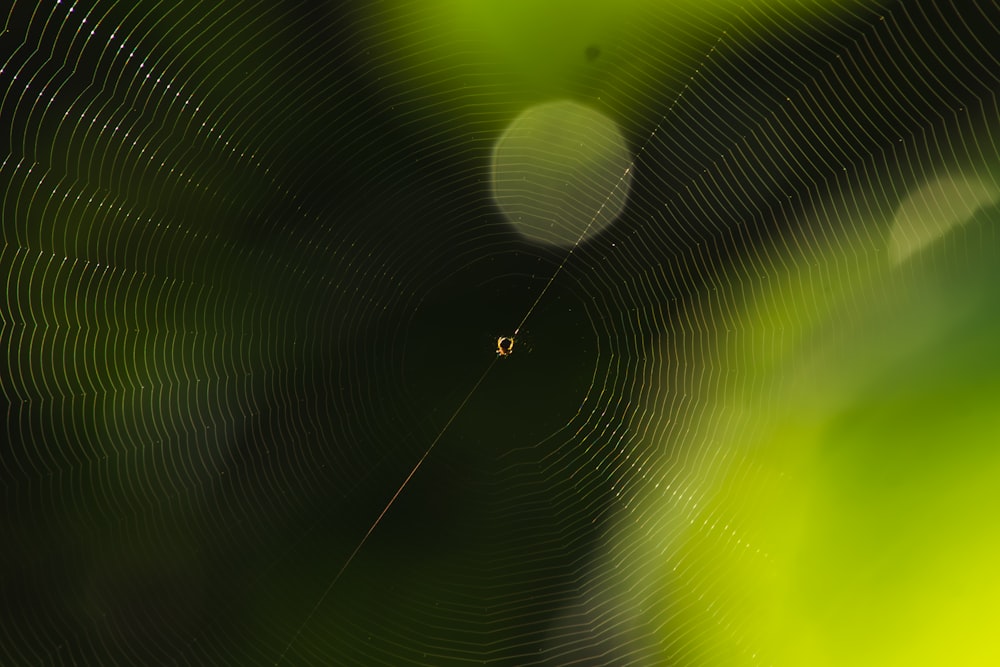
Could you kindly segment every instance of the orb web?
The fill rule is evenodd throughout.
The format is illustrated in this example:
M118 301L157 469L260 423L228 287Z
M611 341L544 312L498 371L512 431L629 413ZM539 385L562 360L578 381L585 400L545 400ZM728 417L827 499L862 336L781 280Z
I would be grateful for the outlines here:
M357 3L13 2L0 35L0 187L4 436L0 465L5 533L0 662L14 664L202 663L245 664L967 664L992 658L997 541L983 528L995 515L998 293L997 7L954 3L713 3L666 11L656 2L482 6L445 2ZM521 236L496 206L490 168L495 143L525 108L564 99L615 121L627 147L628 202L605 227L600 208L626 192L584 173L568 197L533 199L529 210L569 209L567 240L538 245ZM350 556L422 456L428 455L355 558ZM516 350L495 366L499 339L515 335ZM567 164L558 141L532 154Z

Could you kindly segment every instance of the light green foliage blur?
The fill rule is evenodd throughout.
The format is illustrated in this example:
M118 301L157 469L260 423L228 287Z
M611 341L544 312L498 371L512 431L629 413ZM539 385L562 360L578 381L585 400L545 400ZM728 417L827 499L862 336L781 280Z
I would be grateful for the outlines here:
M821 0L804 4L785 0L749 4L735 0L684 0L665 3L654 0L634 0L573 2L568 0L512 0L505 2L469 2L465 0L416 0L373 6L372 20L378 25L380 56L392 64L387 73L397 72L396 84L416 97L424 111L432 99L458 119L482 121L484 115L499 114L497 132L526 106L551 99L568 98L601 103L614 111L614 120L627 119L642 111L643 95L672 91L675 95L690 80L691 68L716 43L731 20L743 21L788 6L804 17L819 7L836 10L838 3ZM656 40L636 39L636 35L656 35ZM704 25L706 30L693 33L691 25ZM467 129L462 122L451 127Z
M663 656L670 654L669 635L685 627L699 660L714 664L834 665L991 665L999 662L996 562L1000 556L1000 538L993 529L1000 506L1000 353L1000 253L997 249L1000 207L993 205L955 223L949 232L899 265L889 253L887 221L867 220L867 229L885 228L886 254L863 271L838 269L831 247L824 262L792 261L787 276L749 298L738 320L750 328L706 345L706 359L726 359L734 379L705 394L704 416L681 445L686 455L664 462L658 487L648 483L631 515L651 517L644 522L623 521L616 548L633 556L637 568L620 583L646 592L641 609L624 601L621 609L640 628L672 615L670 624L656 626Z

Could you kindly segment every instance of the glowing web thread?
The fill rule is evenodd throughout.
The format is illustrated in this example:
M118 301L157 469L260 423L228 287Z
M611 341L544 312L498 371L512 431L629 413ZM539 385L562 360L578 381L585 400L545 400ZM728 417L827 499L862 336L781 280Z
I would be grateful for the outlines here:
M305 628L315 615L334 587L412 479L433 449L447 431L489 374L499 357L494 357L455 409L424 452L396 490L353 550L326 587L283 649L275 663L280 664ZM531 304L510 336L516 337L585 238L609 201L632 171L638 158L672 112L695 77L691 76L677 94L646 139L640 146L631 160L590 220L567 251ZM707 59L729 33L724 29L706 54ZM696 69L696 73L700 73L702 69Z

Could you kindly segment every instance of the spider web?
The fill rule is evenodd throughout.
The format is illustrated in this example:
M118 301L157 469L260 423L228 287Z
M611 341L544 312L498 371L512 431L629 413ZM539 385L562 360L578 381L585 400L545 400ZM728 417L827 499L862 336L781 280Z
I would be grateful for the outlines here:
M0 654L3 664L814 664L989 664L998 660L994 522L998 435L998 115L1000 11L995 3L654 3L463 3L15 2L0 34L0 189L4 422ZM631 191L619 219L573 248L536 246L517 234L490 197L490 153L506 126L528 106L572 99L615 121L630 146ZM434 449L335 584L336 575L432 442ZM494 364L497 340L521 324L512 355Z

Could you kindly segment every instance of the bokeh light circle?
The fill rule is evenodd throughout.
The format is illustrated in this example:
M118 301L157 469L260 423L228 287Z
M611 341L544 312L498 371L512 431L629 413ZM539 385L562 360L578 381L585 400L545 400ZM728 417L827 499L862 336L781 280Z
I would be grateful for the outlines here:
M597 234L618 218L625 206L631 182L631 156L621 133L614 121L594 109L576 102L564 100L530 107L517 117L500 137L494 149L492 165L492 181L495 200L506 217L520 234L534 243L568 247Z

